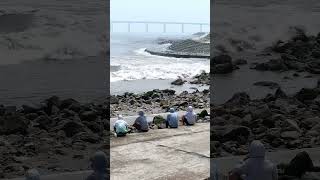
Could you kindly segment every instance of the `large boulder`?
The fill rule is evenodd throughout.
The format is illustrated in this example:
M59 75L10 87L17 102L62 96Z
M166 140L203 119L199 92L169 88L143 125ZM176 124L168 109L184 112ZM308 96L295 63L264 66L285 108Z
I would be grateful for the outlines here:
M175 85L179 86L183 85L186 81L181 78L179 78L170 83L173 85Z
M38 125L38 127L43 129L48 130L50 129L50 125L51 125L53 121L52 118L46 115L42 115L38 116L35 120L34 118L34 123L35 121Z
M298 139L301 135L299 132L295 131L286 131L281 133L281 138L289 140L289 139L293 140Z
M41 110L43 109L44 105L42 104L24 104L23 106L22 104L23 113L27 113L25 114L32 113L36 113Z
M247 141L251 133L250 129L244 126L228 125L224 126L219 128L221 129L215 129L213 132L215 139L223 142L232 141L241 141L243 144L243 141ZM217 128L216 126L215 128Z
M119 99L115 96L110 96L109 100L110 102L110 104L118 104L119 103Z
M306 88L302 88L296 95L295 97L299 100L303 102L306 101L315 99L319 94L319 90L317 89Z
M166 121L163 116L159 115L155 116L153 119L153 123L160 129L165 128L165 125Z
M221 55L213 57L212 62L214 64L232 64L232 57L228 55Z
M319 124L320 124L320 118L318 117L312 117L304 119L301 121L301 127L305 128L305 129L309 130L315 126Z
M226 74L230 73L235 69L233 65L231 64L233 63L225 63L223 64L219 64L213 65L213 73L216 74Z
M15 114L6 114L5 116L1 117L0 118L0 134L14 134L16 133L21 134L25 134L28 127L30 121L21 114L17 113L13 113Z
M251 68L254 69L262 71L275 71L288 70L288 68L285 64L282 59L272 59L267 62L261 63L257 63L252 65Z
M287 98L287 94L279 87L280 88L276 88L278 89L276 90L274 95L276 99L277 98Z
M86 129L84 125L80 122L73 121L65 119L60 122L56 128L57 132L59 130L63 130L65 133L67 137L73 137L75 134L86 131Z
M98 115L96 111L92 110L90 111L85 111L80 113L80 117L82 121L95 121L97 119Z
M248 94L245 92L241 92L234 94L231 99L229 99L226 103L226 104L233 105L245 105L250 102L250 98Z
M279 84L271 81L260 81L256 82L252 85L259 86L268 87L272 89L278 88L279 86Z
M259 119L259 118L261 119L270 118L272 114L270 108L269 109L268 105L265 104L257 107L253 107L249 108L251 109L250 111L253 119Z
M68 108L76 112L78 112L81 108L80 103L77 101L71 98L67 99L62 100L59 108L62 109Z

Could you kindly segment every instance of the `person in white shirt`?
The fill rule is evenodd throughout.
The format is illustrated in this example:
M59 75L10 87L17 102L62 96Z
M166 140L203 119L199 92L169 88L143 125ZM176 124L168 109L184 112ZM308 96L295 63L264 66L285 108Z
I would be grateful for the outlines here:
M196 113L193 112L193 107L191 106L189 106L186 113L182 118L182 123L188 126L193 125L195 124L197 117Z

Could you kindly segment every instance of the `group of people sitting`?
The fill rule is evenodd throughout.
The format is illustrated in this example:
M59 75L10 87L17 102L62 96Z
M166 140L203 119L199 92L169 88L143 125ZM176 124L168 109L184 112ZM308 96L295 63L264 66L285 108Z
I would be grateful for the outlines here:
M115 123L113 127L114 127L114 131L117 137L126 136L126 135L129 131L129 124L124 120L122 115L118 115L118 119ZM133 125L134 128L141 132L148 132L149 128L149 123L143 111L138 111L138 116L135 121ZM174 108L170 108L166 120L165 119L166 128L178 128L179 122L179 118L178 114L175 110ZM186 113L182 116L181 120L183 125L191 126L195 124L197 119L197 115L196 114L193 110L193 106L189 106Z

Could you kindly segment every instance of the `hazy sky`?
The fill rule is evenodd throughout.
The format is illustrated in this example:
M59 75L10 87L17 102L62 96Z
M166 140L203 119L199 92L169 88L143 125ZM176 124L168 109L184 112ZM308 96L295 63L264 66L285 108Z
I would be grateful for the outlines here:
M111 6L110 4L111 12L111 20L115 20L148 21L158 21L181 22L198 22L209 23L210 19L210 0L111 0Z

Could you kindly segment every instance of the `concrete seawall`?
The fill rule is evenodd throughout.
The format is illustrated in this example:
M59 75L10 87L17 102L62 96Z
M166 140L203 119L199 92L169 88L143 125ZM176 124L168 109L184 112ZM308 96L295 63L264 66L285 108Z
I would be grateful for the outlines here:
M153 55L169 57L180 58L198 58L209 59L210 57L210 55L204 54L193 54L180 52L168 51L159 51L155 50L147 49L145 51Z

